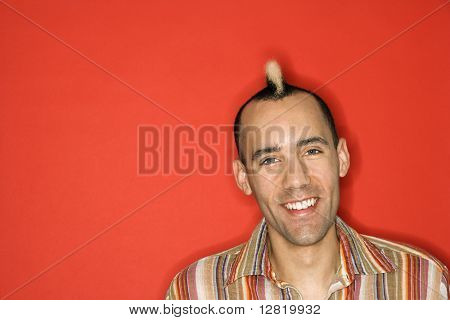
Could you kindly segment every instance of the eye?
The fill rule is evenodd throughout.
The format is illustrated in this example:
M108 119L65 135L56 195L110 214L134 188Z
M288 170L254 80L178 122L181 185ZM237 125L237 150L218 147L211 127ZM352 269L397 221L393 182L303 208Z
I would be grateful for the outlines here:
M273 164L277 162L279 162L279 160L275 158L271 157L272 158L267 158L263 160L260 164L263 165L269 165Z
M316 155L323 152L319 151L321 150L315 149L311 149L306 152L308 156L309 155Z

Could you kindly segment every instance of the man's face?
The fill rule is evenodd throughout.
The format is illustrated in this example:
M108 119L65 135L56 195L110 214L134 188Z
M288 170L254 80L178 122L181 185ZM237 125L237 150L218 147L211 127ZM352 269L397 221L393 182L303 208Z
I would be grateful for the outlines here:
M251 102L243 112L241 119L241 151L246 161L245 167L238 159L234 162L235 176L238 184L246 194L253 193L267 222L271 236L281 236L294 245L306 246L314 244L322 239L334 222L339 203L339 178L346 175L349 165L349 157L345 140L341 138L337 150L334 146L331 132L314 98L301 92L277 101L265 101Z

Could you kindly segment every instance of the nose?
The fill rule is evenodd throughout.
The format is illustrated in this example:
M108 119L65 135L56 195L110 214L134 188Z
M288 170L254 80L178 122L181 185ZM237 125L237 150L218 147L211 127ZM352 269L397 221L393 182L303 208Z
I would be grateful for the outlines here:
M283 184L284 189L300 189L310 184L310 178L306 164L298 158L295 158L290 161L284 173Z

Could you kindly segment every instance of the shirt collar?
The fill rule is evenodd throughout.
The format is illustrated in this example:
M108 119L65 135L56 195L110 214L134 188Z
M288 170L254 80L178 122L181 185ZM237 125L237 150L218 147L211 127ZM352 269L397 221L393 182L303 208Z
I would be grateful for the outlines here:
M336 227L340 243L340 251L341 267L338 276L346 286L353 282L355 275L370 275L391 272L397 268L393 262L377 247L346 224L338 215L336 218ZM265 219L262 220L253 231L249 241L245 244L232 264L226 284L228 285L240 278L246 276L258 276L263 275L271 280L276 281L274 273L272 271L268 255L267 238L267 225Z

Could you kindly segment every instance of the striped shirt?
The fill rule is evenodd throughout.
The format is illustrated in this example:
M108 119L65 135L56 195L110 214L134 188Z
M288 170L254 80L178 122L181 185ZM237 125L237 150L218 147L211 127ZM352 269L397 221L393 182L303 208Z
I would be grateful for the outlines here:
M359 234L340 218L336 216L336 228L339 241L341 266L328 292L328 299L334 300L341 299L449 299L448 269L434 257L419 249L411 246ZM301 293L293 286L277 279L269 260L267 241L267 225L263 218L251 235L249 241L231 249L199 260L178 273L174 278L166 294L166 299L277 299L281 300L302 299Z

